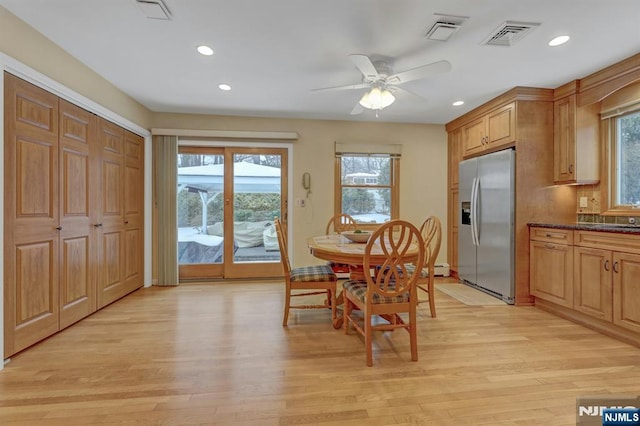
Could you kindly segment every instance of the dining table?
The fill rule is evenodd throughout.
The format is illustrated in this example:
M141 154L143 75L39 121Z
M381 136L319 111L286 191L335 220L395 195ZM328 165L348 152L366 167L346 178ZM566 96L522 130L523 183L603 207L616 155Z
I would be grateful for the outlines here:
M373 271L364 271L365 251L366 243L353 242L346 237L340 234L330 234L326 235L312 236L307 239L307 244L311 254L316 258L333 262L350 265L350 279L365 280L366 278L365 273L369 274ZM378 266L383 264L387 260L387 256L384 252L378 241L375 241L369 256L369 266ZM406 263L415 262L418 257L419 252L418 245L414 244L407 252L405 257ZM343 321L342 315L340 313L333 323L334 328L340 328ZM342 291L337 296L337 305L344 303Z

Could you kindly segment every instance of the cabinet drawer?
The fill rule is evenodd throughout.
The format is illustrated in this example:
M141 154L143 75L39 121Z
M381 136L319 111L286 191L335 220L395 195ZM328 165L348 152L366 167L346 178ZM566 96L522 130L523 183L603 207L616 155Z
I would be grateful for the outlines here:
M573 243L573 231L565 229L548 228L532 227L530 230L530 239L532 240L572 245Z
M620 251L629 253L640 254L640 234L626 234L611 232L579 231L575 231L575 244L580 246L593 248L608 249L614 251Z

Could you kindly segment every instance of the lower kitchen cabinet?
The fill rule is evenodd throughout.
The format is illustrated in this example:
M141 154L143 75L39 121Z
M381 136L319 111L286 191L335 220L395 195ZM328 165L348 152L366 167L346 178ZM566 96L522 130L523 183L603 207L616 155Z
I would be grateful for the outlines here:
M573 247L565 244L552 243L541 241L531 241L530 246L530 257L531 265L530 272L530 279L531 293L537 298L545 299L562 306L569 307L573 307Z
M530 228L530 288L531 294L538 298L550 301L561 306L573 307L573 249L572 245L573 237L573 231L560 229L544 228Z
M613 273L613 320L614 324L640 334L640 254L632 254L615 252L613 255L612 269Z
M575 261L574 266L574 309L590 316L611 322L612 320L612 275L613 269L612 256L612 252L608 250L580 247L574 247L574 254Z
M530 278L531 292L536 298L536 306L570 319L607 334L640 346L640 242L640 234L530 227Z

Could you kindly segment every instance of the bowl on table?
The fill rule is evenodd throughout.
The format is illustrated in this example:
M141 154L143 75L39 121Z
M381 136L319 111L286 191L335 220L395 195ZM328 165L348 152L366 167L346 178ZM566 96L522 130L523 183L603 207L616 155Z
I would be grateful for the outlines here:
M353 242L360 243L366 243L372 234L370 231L362 231L358 232L352 231L344 231L340 233L342 235L348 239Z

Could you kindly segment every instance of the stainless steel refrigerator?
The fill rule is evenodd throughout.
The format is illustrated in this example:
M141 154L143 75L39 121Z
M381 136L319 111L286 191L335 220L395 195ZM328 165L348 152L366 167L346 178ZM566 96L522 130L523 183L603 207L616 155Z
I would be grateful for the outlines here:
M512 148L459 162L459 217L458 274L462 282L501 299L510 304L514 304L514 224L515 152Z

